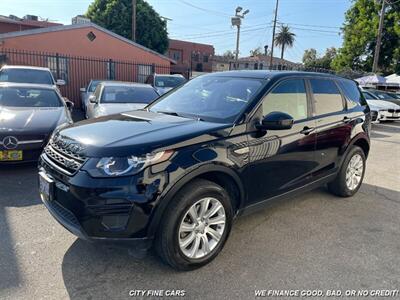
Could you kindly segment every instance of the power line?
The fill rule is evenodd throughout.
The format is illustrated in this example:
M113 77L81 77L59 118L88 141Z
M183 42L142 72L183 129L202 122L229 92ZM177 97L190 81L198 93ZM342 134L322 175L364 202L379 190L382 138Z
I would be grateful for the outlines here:
M292 25L299 26L307 27L324 28L341 29L341 27L333 26L317 25L307 24L291 23L287 23L278 21L277 23L282 24Z
M236 32L232 31L228 32L224 32L212 34L213 33L206 34L206 33L201 35L195 36L183 37L186 39L192 40L192 39L208 37L214 37L223 36L227 35L236 34ZM260 31L260 30L264 30L267 28L265 27L262 28L249 29L240 31L243 32L241 33ZM183 36L173 36L175 37L170 37L173 38L179 38ZM271 27L273 26L269 26L267 27Z
M195 8L202 11L213 14L219 16L227 17L231 17L231 15L230 14L226 14L221 12L208 9L198 6L195 5L191 3L187 2L183 0L177 0L180 2L184 4L193 8Z

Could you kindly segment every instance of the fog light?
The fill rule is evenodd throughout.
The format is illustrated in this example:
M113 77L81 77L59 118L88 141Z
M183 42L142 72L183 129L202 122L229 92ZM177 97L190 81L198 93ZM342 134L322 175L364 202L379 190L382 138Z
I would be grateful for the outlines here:
M129 217L129 215L111 215L107 216L103 216L102 219L102 225L108 230L121 230L125 228L127 224Z

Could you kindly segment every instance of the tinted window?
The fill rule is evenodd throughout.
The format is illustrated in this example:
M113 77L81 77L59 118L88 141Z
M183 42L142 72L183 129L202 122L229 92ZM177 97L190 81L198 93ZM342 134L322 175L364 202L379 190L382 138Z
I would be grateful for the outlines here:
M363 94L365 98L365 99L370 100L376 100L371 94L367 92L363 92Z
M88 89L88 90L90 93L94 93L94 92L101 81L92 81Z
M375 95L377 97L382 100L392 100L395 98L393 97L388 94L384 92L376 91L371 91L371 93Z
M264 116L271 112L276 111L283 112L287 113L292 116L294 120L298 120L307 118L307 97L305 85L304 81L299 79L300 80L287 80L280 84L269 93L263 101L262 107Z
M5 88L0 88L0 106L19 107L58 107L63 106L56 92L52 90L37 89L21 88L7 87Z
M167 87L172 88L178 86L182 84L186 81L186 79L181 77L163 76L156 76L155 81L155 86L158 87Z
M8 82L25 83L44 84L53 85L54 83L50 72L41 70L21 69L13 69L3 69L0 73L0 82Z
M340 84L346 97L348 100L348 107L351 108L356 106L357 104L366 105L364 98L363 98L361 93L358 88L356 83L352 81L341 81Z
M343 109L343 104L341 95L338 88L335 83L331 80L321 79L311 79L310 81L313 94L314 94L316 115L321 115L344 110Z
M231 123L235 121L242 111L253 99L264 83L264 81L256 79L215 76L199 76L171 93L163 96L154 104L150 107L151 111L161 111L175 113L184 116L200 118L212 122Z
M105 86L102 95L101 99L101 103L144 103L148 104L157 98L158 94L154 90L153 88L143 87L118 86Z

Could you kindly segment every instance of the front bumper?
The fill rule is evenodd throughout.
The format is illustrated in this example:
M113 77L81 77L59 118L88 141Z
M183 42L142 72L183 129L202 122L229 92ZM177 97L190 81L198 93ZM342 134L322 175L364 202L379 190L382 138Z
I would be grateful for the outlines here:
M110 242L142 248L147 248L151 246L152 238L147 235L153 208L159 196L157 182L146 185L141 184L142 178L138 176L115 178L92 178L84 171L79 171L73 176L64 175L48 165L40 158L39 165L40 172L42 172L53 181L50 200L42 196L42 201L53 217L70 232L82 239L92 241Z
M392 109L394 110L385 110L379 111L378 118L379 121L387 121L392 120L390 121L400 120L400 110L396 110Z

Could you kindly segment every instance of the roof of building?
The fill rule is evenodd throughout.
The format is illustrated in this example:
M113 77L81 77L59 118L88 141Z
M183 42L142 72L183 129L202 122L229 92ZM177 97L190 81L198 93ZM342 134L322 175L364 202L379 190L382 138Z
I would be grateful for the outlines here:
M260 63L258 62L268 63L270 62L271 56L269 55L258 55L256 56L252 56L239 58L239 62L249 62ZM273 57L272 62L273 65L299 65L299 63L295 63L287 60L275 57Z
M169 37L169 41L178 42L189 44L196 45L198 45L212 47L214 48L214 46L210 44L201 43L189 41L174 39L170 39Z
M20 18L17 19L8 17L6 16L0 15L0 22L15 24L25 25L29 26L42 27L59 26L63 24L52 22L47 21L31 20Z
M242 57L238 59L239 63L262 63L266 65L270 63L270 55L258 55L256 56ZM275 57L273 57L272 65L301 65L298 63L292 62L287 60ZM235 58L231 58L224 56L219 56L217 55L213 57L213 61L227 63L236 61L233 59Z
M117 34L98 25L94 23L83 23L81 24L77 24L56 26L34 29L20 31L16 32L12 32L0 34L0 40L3 39L18 37L46 33L63 31L70 30L85 28L94 28L131 45L153 54L158 56L175 64L176 64L176 61L170 58L155 51L145 47L126 38Z
M280 77L293 76L302 76L306 77L313 76L324 77L337 78L338 76L332 74L326 73L309 72L301 71L281 71L271 70L273 71L267 70L236 70L232 71L228 71L211 73L204 76L238 77L247 78L264 79L268 79Z

